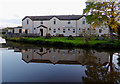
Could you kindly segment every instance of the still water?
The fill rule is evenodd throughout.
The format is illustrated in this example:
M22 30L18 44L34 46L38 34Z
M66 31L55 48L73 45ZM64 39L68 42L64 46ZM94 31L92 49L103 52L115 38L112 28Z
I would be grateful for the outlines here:
M120 83L120 52L118 51L103 51L105 50L100 51L91 49L61 49L49 47L40 47L29 44L22 44L10 42L8 42L0 49L2 52L2 82L84 82L82 83L89 82L109 82Z

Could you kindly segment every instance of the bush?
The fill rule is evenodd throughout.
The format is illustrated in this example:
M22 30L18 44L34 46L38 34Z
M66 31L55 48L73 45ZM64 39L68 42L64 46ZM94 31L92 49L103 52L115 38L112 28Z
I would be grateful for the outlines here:
M74 40L73 36L71 35L69 35L68 40Z
M64 35L62 34L57 35L60 37L64 37Z
M1 36L2 38L6 38L6 34L2 34Z
M60 35L57 33L56 36L57 37Z
M45 39L50 39L51 38L51 34L49 33L47 33Z
M83 34L79 34L79 37L83 37Z

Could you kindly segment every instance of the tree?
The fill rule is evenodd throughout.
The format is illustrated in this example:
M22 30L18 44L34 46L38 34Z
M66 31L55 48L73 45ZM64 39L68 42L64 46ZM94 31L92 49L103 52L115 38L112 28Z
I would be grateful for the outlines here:
M93 0L92 1L91 3L90 0L87 0L86 3L86 7L83 12L85 15L86 13L86 20L88 24L92 24L93 28L100 27L100 26L104 26L104 25L109 28L110 34L110 41L114 42L113 41L113 28L117 33L118 23L119 25L118 20L119 20L118 16L119 16L118 12L118 8L117 8L119 4L119 3L114 0L115 1L111 0L107 0L109 2L106 2L106 0Z
M120 38L120 25L118 25L118 35Z

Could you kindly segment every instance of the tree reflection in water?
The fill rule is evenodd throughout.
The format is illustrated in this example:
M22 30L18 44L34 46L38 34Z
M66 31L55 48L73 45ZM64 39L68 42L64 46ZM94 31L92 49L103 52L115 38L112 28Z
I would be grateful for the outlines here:
M53 63L53 64L56 63L61 64L59 63L64 64L75 64L72 62L77 62L77 63L82 65L86 65L86 69L85 72L86 76L83 76L82 79L85 84L92 82L93 83L100 82L98 83L103 83L107 82L112 83L119 83L120 81L120 70L116 68L114 63L113 62L113 54L116 52L106 52L105 54L104 49L102 54L102 52L100 53L95 50L89 49L91 50L87 49L78 49L79 53L77 53L74 51L72 51L68 49L64 50L66 49L56 49L59 51L54 50L54 48L41 49L43 48L38 49L40 48L38 47L33 46L35 45L31 45L27 44L27 45L17 43L13 43L9 42L10 43L6 44L15 50L14 48L18 49L20 52L22 48L22 54L24 55L22 55L27 61L23 60L28 63L29 62L34 58L31 57L35 57L34 59L38 59L37 60L37 63L39 60L39 63L46 63L46 62L46 59L47 60L51 60L47 62ZM120 66L120 52L117 52L119 57L118 57L117 61L118 60L117 64ZM55 61L56 59L54 55L54 54L57 55L58 58L57 61ZM28 55L30 56L30 60L28 59ZM58 61L62 60L61 61L63 62L56 62ZM43 54L47 54L49 55L44 55L43 57ZM71 57L71 59L68 59L68 57ZM51 58L52 57L53 60L52 61ZM42 51L47 50L44 52ZM34 60L33 62L35 62ZM68 52L65 52L66 51ZM34 54L31 54L32 53ZM35 56L32 56L33 55Z
M117 62L118 66L120 66L120 52L118 52L118 56L119 56L117 60L118 60L118 64Z
M92 83L95 82L101 83L105 83L105 82L114 84L119 83L120 83L120 70L116 68L112 62L113 60L113 53L112 52L108 53L110 54L109 62L104 65L99 63L91 63L88 65L86 65L86 68L85 73L87 77L83 76L82 79L85 84L92 82Z

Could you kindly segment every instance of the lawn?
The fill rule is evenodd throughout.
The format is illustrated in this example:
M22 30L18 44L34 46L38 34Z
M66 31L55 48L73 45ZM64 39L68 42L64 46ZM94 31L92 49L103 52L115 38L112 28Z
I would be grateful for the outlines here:
M108 48L106 47L114 48L115 47L120 48L120 42L116 40L115 39L114 43L111 43L107 37L106 40L96 40L96 38L92 38L90 41L89 39L87 44L84 40L84 38L80 37L75 37L71 40L67 38L69 37L53 37L49 39L45 39L45 37L38 37L34 38L30 37L10 37L12 38L8 38L8 40L16 41L27 42L25 43L29 42L27 43L41 44L45 44L46 46L46 44L50 45L61 46L73 46L78 47L79 46L83 46L88 47L86 46L91 47L99 47L100 48L104 47Z

